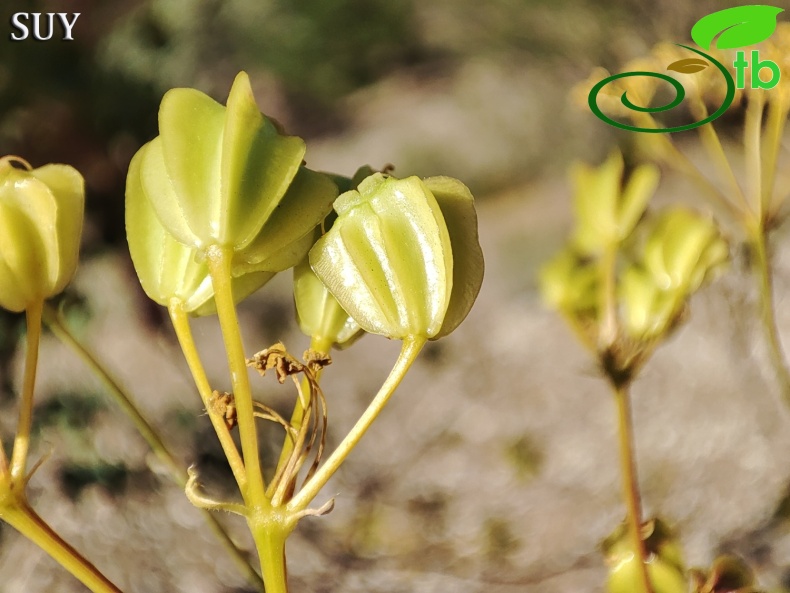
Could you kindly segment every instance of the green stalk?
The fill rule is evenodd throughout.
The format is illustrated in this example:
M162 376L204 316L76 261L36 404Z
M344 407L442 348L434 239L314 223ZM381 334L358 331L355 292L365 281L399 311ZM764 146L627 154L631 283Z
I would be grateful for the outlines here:
M740 211L727 197L722 191L707 178L686 154L676 148L666 134L648 134L649 138L642 139L657 160L661 161L686 175L701 189L711 202L724 210L733 220L737 221L743 219ZM645 115L651 121L656 122L649 114L638 114Z
M261 471L252 395L246 363L246 359L232 292L231 277L232 249L213 245L207 251L206 257L215 294L215 299L226 352L236 406L240 440L247 478L247 488L245 500L250 511L267 507L268 502L265 496L265 482Z
M764 140L763 152L765 157L763 163L762 198L763 212L770 216L773 208L773 196L776 176L778 157L790 106L786 101L780 99L769 103L766 127L766 136Z
M745 195L735 175L730 162L725 152L719 136L713 123L708 123L698 128L700 139L703 145L722 175L727 179L733 196L744 210L745 213L750 211L750 207ZM695 103L696 107L696 111L695 115L700 120L708 117L708 111L703 101L699 97Z
M18 531L47 553L62 566L94 593L121 593L121 590L105 577L102 573L71 546L62 539L23 499L15 498L11 500L6 500L4 505L0 506L0 517Z
M404 340L400 354L389 375L372 401L361 417L332 454L326 461L286 506L291 511L304 511L321 489L337 470L371 425L378 416L402 380L426 342L424 337L411 336Z
M224 420L212 409L211 400L213 393L193 338L188 316L179 300L173 299L168 309L173 326L183 354L189 368L207 414L211 422L242 495L246 492L247 478L245 468L237 447Z
M630 402L630 393L627 385L614 385L614 392L618 414L618 428L621 472L623 483L623 497L627 510L627 524L633 547L640 561L639 578L641 582L641 593L653 593L647 569L647 556L643 539L641 535L642 517L641 500L634 451L634 443L632 417Z
M250 527L260 558L262 572L265 584L265 593L288 593L285 548L286 540L292 529L294 524L283 519L279 514L269 513L264 520L257 524L250 520Z
M45 305L43 315L44 322L56 337L67 346L71 348L91 371L95 375L103 382L106 388L117 404L129 419L157 457L169 471L172 476L179 476L177 482L186 482L186 475L170 452L165 444L154 428L144 417L130 397L120 385L98 361L93 353L88 350L74 335L68 328L59 314L51 305Z
M110 394L135 427L157 457L167 469L172 480L182 488L186 486L188 476L157 432L140 411L132 399L103 366L92 352L77 339L67 326L59 313L49 305L44 305L43 320L52 332L65 344L71 348L88 367L104 384ZM209 527L253 585L262 586L261 578L249 563L243 552L237 548L224 528L214 515L208 510L200 509ZM223 423L222 428L228 432Z
M764 107L764 100L761 93L753 93L747 107L744 128L744 136L745 160L747 180L751 182L749 189L750 197L754 205L753 210L756 214L755 218L761 231L763 230L763 201L762 186L763 178L762 155L761 149L762 145L762 119Z
M754 253L760 300L760 309L761 319L768 345L769 356L775 373L779 382L782 395L788 405L790 405L790 373L776 322L773 289L773 281L766 235L763 229L754 229L751 233L751 243Z
M26 467L31 435L33 406L41 330L42 309L44 304L43 300L29 306L26 312L26 326L27 324L25 367L24 372L23 385L19 407L19 416L16 434L12 453L10 471L12 481L20 482L24 479L26 472Z

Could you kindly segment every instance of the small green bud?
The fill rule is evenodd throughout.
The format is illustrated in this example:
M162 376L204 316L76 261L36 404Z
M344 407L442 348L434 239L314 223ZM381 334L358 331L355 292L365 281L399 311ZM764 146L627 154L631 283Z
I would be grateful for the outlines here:
M688 593L688 584L680 546L666 525L659 519L653 519L642 525L642 536L647 556L647 572L654 593ZM629 531L623 523L617 530L604 541L603 546L606 562L609 567L609 576L607 582L607 590L611 593L633 593L642 592L640 559L633 547Z
M323 349L327 352L331 346L342 349L349 346L365 333L340 305L310 267L309 256L293 268L294 290L294 299L297 318L301 331L311 338L311 347ZM359 168L352 179L337 175L329 176L342 192L356 189L363 180L375 172L368 166ZM331 228L338 215L333 211L326 218L315 232L315 240Z
M294 297L298 321L301 331L318 343L322 343L342 348L348 346L364 333L362 329L345 311L311 269L308 258L294 267Z
M574 197L577 225L573 238L574 245L581 254L592 256L599 255L608 247L622 241L629 236L645 211L649 200L655 192L659 179L658 169L651 165L642 165L635 169L625 186L621 187L624 167L622 156L619 152L615 152L598 168L582 164L576 165L572 170L572 178L575 191Z
M377 173L360 182L358 189L345 192L334 203L338 217L331 229L310 250L310 266L350 316L366 331L398 339L414 336L436 339L453 331L467 315L478 293L482 281L484 264L477 236L477 220L471 193L460 181L446 177L397 179Z
M76 270L84 209L84 180L76 170L67 165L53 164L34 169L20 157L7 156L0 159L0 306L14 312L24 311L32 304L58 294L65 288ZM24 166L25 170L12 166L14 162Z
M280 135L272 121L258 111L246 73L242 72L235 79L226 108L195 89L172 89L163 98L159 114L160 135L140 149L139 180L130 186L148 197L163 227L179 242L203 254L209 246L231 247L234 252L234 275L255 271L277 272L299 263L310 247L311 232L327 214L338 190L328 177L308 170L302 166L306 146L300 138Z
M207 315L215 312L214 291L206 261L197 250L177 241L162 225L150 201L140 187L140 164L144 157L144 151L140 151L131 161L127 178L126 205L126 216L127 234L131 257L142 286L149 298L163 306L169 306L173 298L180 301L185 311L195 315ZM274 276L274 272L252 272L232 279L234 299L238 302L259 288Z

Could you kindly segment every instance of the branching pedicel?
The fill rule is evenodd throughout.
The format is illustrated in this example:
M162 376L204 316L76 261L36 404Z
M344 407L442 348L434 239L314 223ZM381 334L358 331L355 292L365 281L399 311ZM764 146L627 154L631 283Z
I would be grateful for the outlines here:
M131 257L147 296L167 308L196 387L237 483L240 501L215 501L200 490L198 468L180 469L161 440L130 399L87 349L76 341L57 312L43 302L64 288L76 266L84 196L82 178L71 168L56 164L36 170L14 156L0 161L0 306L28 314L28 352L19 426L10 464L0 448L0 517L41 546L95 593L119 590L47 526L28 506L24 492L38 341L43 311L48 325L98 373L195 506L207 511L229 511L245 517L257 547L264 582L251 570L251 578L270 593L287 592L285 541L301 518L329 513L333 500L316 509L308 506L350 453L385 405L427 341L451 333L468 314L482 283L483 265L472 195L460 181L446 177L397 179L364 167L352 178L319 173L304 167L305 144L300 138L284 136L257 108L245 72L235 80L226 108L194 89L173 89L163 98L159 116L160 135L140 149L130 164L127 182L127 230ZM345 347L366 331L403 341L402 351L385 382L350 432L324 462L328 409L319 380L332 346ZM312 340L302 363L277 344L247 358L243 346L235 305L281 271L294 267L294 293L300 327ZM230 391L211 386L191 333L189 315L218 315L230 372ZM290 378L297 394L291 419L285 419L264 402L255 401L247 370L248 364L263 374L272 369L281 384ZM260 461L257 437L261 419L279 426L285 433L279 460L267 482ZM210 522L224 544L246 566L242 556L215 520ZM230 433L239 430L240 451Z

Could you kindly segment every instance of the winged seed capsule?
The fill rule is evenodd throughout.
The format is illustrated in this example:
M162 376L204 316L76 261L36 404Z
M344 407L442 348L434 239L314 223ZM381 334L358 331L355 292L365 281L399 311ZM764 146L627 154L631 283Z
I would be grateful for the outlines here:
M173 298L181 301L184 311L198 316L215 313L214 292L206 262L195 249L179 242L166 230L157 217L153 206L140 188L140 171L141 151L131 161L127 178L126 218L127 232L131 257L142 286L149 298L163 306L168 306ZM259 288L274 276L274 272L253 272L232 279L234 299L240 301Z
M358 189L346 192L337 199L334 206L338 216L331 229L317 241L309 256L310 265L342 307L366 331L398 339L414 336L435 339L451 333L467 315L479 291L483 279L484 263L477 235L477 219L471 193L460 181L447 177L398 179L377 173L360 182Z
M235 80L225 107L195 89L179 88L168 91L162 101L159 114L159 136L141 148L137 155L136 180L127 184L128 199L134 202L148 198L162 227L177 241L203 255L209 247L216 246L233 249L233 276L253 272L277 272L291 267L300 261L310 248L313 230L328 213L338 189L327 176L309 170L302 166L306 146L300 138L280 135L272 121L261 114L255 102L247 74L241 71ZM146 229L133 224L127 226L128 235L147 233Z
M84 210L84 179L74 168L61 164L51 164L35 169L19 157L7 156L0 159L0 307L19 313L33 304L60 293L71 279L76 269ZM24 169L17 168L12 163L24 165Z

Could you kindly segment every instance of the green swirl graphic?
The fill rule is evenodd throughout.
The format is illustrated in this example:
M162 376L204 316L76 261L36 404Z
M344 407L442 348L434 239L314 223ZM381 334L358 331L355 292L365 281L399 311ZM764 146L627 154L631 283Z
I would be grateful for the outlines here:
M621 78L636 76L646 76L658 78L671 84L676 92L676 97L670 102L664 105L653 107L644 107L636 105L629 100L625 91L621 97L621 103L630 110L647 113L657 113L669 110L679 105L685 97L685 90L681 83L674 78L666 74L644 71L627 72L614 75L604 79L595 85L591 90L588 96L588 104L593 113L600 119L608 124L627 131L650 133L666 133L679 132L693 129L713 121L719 117L729 108L735 97L735 83L731 75L722 64L710 56L699 50L681 44L677 45L703 56L714 64L724 77L727 85L727 93L721 106L713 113L704 119L690 124L666 128L645 128L617 122L602 112L597 104L597 95L603 88L608 83Z

